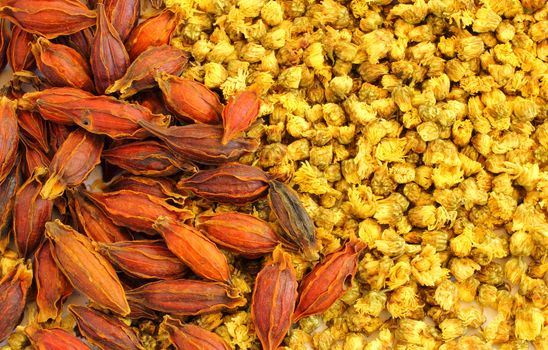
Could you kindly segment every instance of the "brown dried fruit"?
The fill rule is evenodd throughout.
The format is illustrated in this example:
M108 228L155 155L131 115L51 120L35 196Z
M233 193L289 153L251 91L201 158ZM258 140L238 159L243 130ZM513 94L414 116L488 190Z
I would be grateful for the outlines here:
M173 11L166 9L158 15L145 20L132 30L126 42L126 46L131 59L134 60L142 53L151 47L160 46L168 44L172 34L176 27L179 21L178 17Z
M296 273L291 262L291 256L278 247L274 251L272 257L272 261L268 262L257 275L251 303L251 317L258 337L264 350L276 350L286 335L291 325L291 316L295 308L295 304L297 297L297 286Z
M102 156L107 162L117 166L135 175L158 176L169 176L177 173L182 170L191 171L195 169L193 165L187 161L179 159L169 148L155 140L148 140L146 141L140 141L119 145L104 151Z
M34 350L92 350L75 336L63 329L59 328L55 328L41 329L36 326L28 326L25 330Z
M239 138L231 141L224 146L221 142L223 131L222 127L203 124L194 124L183 126L176 126L165 128L144 121L139 123L148 131L162 140L173 152L190 161L202 164L220 164L236 160L244 154L255 151L259 145L257 141L250 139Z
M90 56L90 62L93 73L96 89L99 94L103 94L108 87L123 76L130 64L129 57L122 41L114 26L110 23L105 12L105 6L101 3L97 3L97 22L96 29Z
M279 242L275 233L268 223L251 215L235 212L222 212L220 213L200 215L196 220L196 226L205 232L210 239L222 247L242 256L249 258L256 258L262 255L271 253L280 242Z
M27 294L32 283L32 271L29 266L20 262L14 266L4 275L0 281L0 312L2 316L0 319L0 342L5 340L22 319L26 303Z
M49 177L42 188L41 195L43 199L54 199L62 195L67 187L74 187L81 184L100 161L100 157L103 147L103 139L99 136L91 134L82 129L78 129L71 133L52 158L49 170Z
M71 211L73 222L78 223L78 228L95 242L104 242L111 243L121 241L125 241L131 239L131 235L127 233L124 229L114 224L112 220L99 208L92 202L84 197L78 191L73 191L70 196L69 207Z
M191 226L175 222L166 217L159 217L156 221L153 226L163 237L169 249L191 269L197 274L204 278L221 282L228 282L230 279L230 269L225 255L218 249L216 245L212 242L199 231Z
M152 235L158 234L151 225L160 217L163 216L168 217L175 221L183 222L193 217L193 213L185 209L178 208L167 203L164 199L144 193L125 190L121 190L116 192L102 193L97 193L85 192L85 195L101 208L117 225L127 227L135 231L141 232Z
M12 168L12 170L4 180L3 182L0 182L0 193L2 194L0 197L0 238L5 237L6 231L10 230L12 226L12 211L15 199L15 194L20 186L22 181L21 176L19 169L19 164L15 164L17 165Z
M168 249L163 241L159 240L137 240L133 241L126 241L114 243L97 243L99 252L105 256L115 265L128 275L141 279L175 279L180 278L184 275L186 268L182 261L178 258Z
M88 91L94 91L94 86L91 71L88 61L77 51L67 46L59 44L55 44L44 38L38 38L36 42L32 44L31 49L36 61L37 67L44 77L52 86L61 87L72 87L82 89Z
M67 0L2 0L0 3L0 16L6 18L24 30L28 32L41 35L49 39L62 35L66 35L78 32L95 24L95 12L88 9L81 1Z
M246 301L239 292L226 284L215 282L207 282L195 280L180 279L152 282L127 292L128 300L132 302L157 311L180 316L205 314L230 309L234 309L245 305Z
M43 237L45 227L45 223L51 219L53 205L52 201L43 199L39 196L42 189L42 178L48 171L44 168L36 168L31 176L19 189L16 194L13 212L13 229L16 247L20 256L27 257L33 253L40 243Z
M92 344L103 350L142 350L146 349L142 345L137 335L134 330L118 319L91 308L75 305L71 305L67 308L75 318L81 334Z
M258 93L250 90L251 91L245 91L230 99L222 112L222 116L224 131L222 142L224 144L231 140L241 132L245 131L258 117L260 108L260 99Z
M118 80L107 89L106 93L111 94L119 91L121 98L127 98L141 91L156 86L155 77L163 73L178 75L184 70L188 63L189 55L187 52L168 45L151 47L138 56L134 60L128 68L123 77Z
M184 205L187 196L179 193L176 189L174 181L168 178L151 178L135 176L120 176L111 181L105 191L106 192L115 192L121 190L127 190L144 193L164 199L169 202L173 202L182 205Z
M22 144L25 150L24 157L24 164L22 164L23 172L26 177L31 177L33 173L36 168L43 168L48 169L49 167L50 161L46 155L39 149L36 148L27 141L23 141Z
M167 333L170 342L179 350L228 350L232 349L228 345L219 335L192 324L184 324L179 320L166 315L163 321L160 325L160 333Z
M217 168L209 170L202 170L190 177L182 179L178 184L178 188L191 191L195 194L209 200L214 201L236 204L243 204L254 201L266 194L269 179L268 175L259 168L237 163L227 163Z
M346 244L344 248L327 256L323 262L316 265L310 273L300 282L299 291L299 301L292 319L294 323L304 317L324 312L336 301L345 294L346 290L351 286L353 278L358 268L358 258L361 251L365 248L365 244L357 239L354 239Z
M304 254L305 258L312 261L318 259L317 244L314 223L303 206L296 192L288 186L283 183L276 180L272 180L269 187L268 198L270 206L284 232L282 239L290 243L296 244Z
M25 31L17 26L12 27L12 35L7 50L7 59L13 72L18 72L24 70L31 70L35 64L35 60L30 48L30 45L33 40L33 35Z
M94 36L94 30L91 28L87 28L75 33L62 38L62 43L72 48L81 54L84 58L89 58L91 53L91 48Z
M184 122L192 122L210 124L215 125L221 123L221 114L223 107L217 95L202 84L188 79L184 79L173 75L164 74L156 78L160 89L162 92L164 100L169 110L175 114L178 118Z
M102 256L94 250L90 240L70 227L63 224L58 220L46 223L46 235L51 243L52 254L58 266L73 286L77 290L99 305L121 315L127 315L130 311L124 290L112 265Z
M18 144L19 140L18 133L18 125L16 111L16 103L3 95L0 99L0 182L1 184L11 171L15 163L17 158Z
M114 28L118 31L120 39L124 42L127 38L137 22L139 18L140 2L139 0L105 0L105 9L108 17Z
M46 122L38 114L27 111L18 111L18 125L21 129L22 133L27 139L29 141L36 145L31 146L39 146L41 150L45 153L49 152L48 136Z
M19 107L28 110L33 110L40 113L44 119L57 123L68 124L76 123L81 127L94 134L103 134L115 139L120 138L145 138L150 134L140 127L138 121L150 121L152 125L169 125L170 120L168 116L152 114L149 110L137 104L132 104L107 96L94 96L82 90L71 88L53 88L37 92L27 93L19 101Z
M73 293L73 288L55 262L51 252L51 244L49 240L45 240L36 251L34 257L34 270L36 285L36 302L38 309L37 321L41 323L46 322L51 319L56 320L60 314L64 301Z

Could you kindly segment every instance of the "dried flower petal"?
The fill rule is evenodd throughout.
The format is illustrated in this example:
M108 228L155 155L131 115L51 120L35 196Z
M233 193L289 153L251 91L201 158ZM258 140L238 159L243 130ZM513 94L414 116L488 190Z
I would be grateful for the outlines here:
M73 286L73 287L99 305L121 315L127 315L130 311L124 290L113 267L106 259L94 250L90 240L74 230L69 226L64 225L58 220L46 223L46 235L52 244L51 248L52 254L58 266Z
M46 239L37 250L34 256L34 270L36 285L36 302L38 309L37 321L41 323L46 322L51 319L56 320L60 314L64 301L73 293L73 288L67 279L57 265L52 255L51 248L51 243Z
M251 308L251 318L256 330L257 335L261 343L264 350L276 350L286 335L291 325L291 316L295 308L295 304L297 297L297 286L296 273L292 265L291 259L290 255L278 247L273 253L272 261L268 262L258 274L256 278L252 299Z
M113 317L90 308L76 305L71 305L67 308L75 318L81 334L91 343L95 345L100 349L105 350L145 350L134 330L121 321Z
M273 179L270 183L268 198L270 206L277 218L280 225L284 232L283 239L298 246L308 260L317 260L318 256L314 223L304 208L296 192L288 186L283 183Z
M300 282L299 289L299 301L293 316L293 323L304 317L324 312L336 301L343 296L347 289L351 286L353 278L358 268L358 257L361 251L365 248L365 244L356 239L346 244L343 249L327 256L324 261L314 267L312 271Z
M126 98L148 88L154 87L156 84L155 77L163 73L178 75L184 70L188 63L189 56L187 52L168 45L151 47L139 55L128 68L124 76L111 85L105 92L111 94L117 92L121 93L121 98Z
M2 0L0 3L0 16L7 18L7 19L28 32L41 35L49 39L62 35L66 35L78 32L95 24L95 12L90 10L81 1L65 0L51 0L47 1L39 0Z
M185 178L178 183L178 187L183 190L189 190L196 194L209 200L229 203L240 204L251 202L263 196L268 189L268 183L269 179L268 175L256 167L234 163L227 163L215 169L199 171L191 177Z
M197 315L231 309L246 305L246 301L239 292L223 283L213 282L207 282L195 280L179 279L153 282L127 292L128 300L134 303L139 304L153 310L180 316L189 315Z
M166 332L171 343L179 350L231 350L228 345L221 337L214 333L197 326L190 324L182 324L182 322L167 315L166 314L163 321L160 325L160 332Z
M222 115L224 131L222 142L224 144L233 139L237 134L246 130L256 119L259 114L260 104L260 99L256 91L245 91L236 96L231 98L223 110Z
M204 278L215 281L226 282L230 281L230 269L225 255L218 249L216 245L207 238L198 230L188 225L178 223L166 217L159 217L156 221L153 226L162 236L166 242L168 248L178 257L191 269L197 274Z
M80 185L87 177L93 169L100 161L100 156L103 146L103 139L96 135L91 134L81 129L72 132L55 154L51 162L49 177L42 189L41 194L42 198L47 199L54 199L62 195L67 187L74 187Z

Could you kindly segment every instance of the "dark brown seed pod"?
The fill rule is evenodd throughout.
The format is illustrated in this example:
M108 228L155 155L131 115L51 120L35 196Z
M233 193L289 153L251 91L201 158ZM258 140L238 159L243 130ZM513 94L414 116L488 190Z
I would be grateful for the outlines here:
M307 260L317 260L318 258L316 235L314 223L303 206L296 192L285 184L276 180L271 180L269 186L268 198L270 206L283 230L283 239L298 246Z

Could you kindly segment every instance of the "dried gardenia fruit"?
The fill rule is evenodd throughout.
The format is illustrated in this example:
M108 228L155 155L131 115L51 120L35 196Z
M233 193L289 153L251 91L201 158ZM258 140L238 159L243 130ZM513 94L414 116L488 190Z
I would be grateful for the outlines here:
M4 19L0 19L0 70L3 70L7 62L8 50L10 39L7 31L7 27Z
M156 221L153 226L163 237L168 248L190 268L197 274L206 279L222 282L228 282L230 279L230 269L225 255L219 250L215 244L206 237L198 230L188 225L178 223L166 217L159 217Z
M131 235L127 233L124 229L114 224L110 217L103 212L100 208L77 191L70 192L69 206L72 216L73 222L78 224L78 229L84 233L95 242L105 242L110 243L129 240L131 239Z
M0 197L0 238L5 237L6 231L11 230L12 224L12 211L15 199L15 194L22 182L19 166L19 164L17 164L8 175L3 182L0 182L0 193L2 194Z
M36 168L32 175L20 188L16 193L13 211L13 230L17 251L23 257L27 257L34 252L40 243L44 235L45 223L51 219L53 207L53 202L49 200L40 198L40 193L42 189L42 178L48 171L44 168Z
M155 78L163 73L178 75L184 70L188 63L189 55L187 52L168 45L151 47L138 56L131 64L126 71L124 76L111 85L105 92L109 94L119 92L121 98L126 98L146 89L154 87L156 84Z
M284 232L283 239L290 243L296 244L304 254L305 258L312 261L318 259L317 244L314 223L303 206L296 192L285 184L273 179L270 183L268 198L270 206Z
M184 324L179 320L166 315L163 321L160 325L160 333L167 333L170 342L174 345L177 350L228 350L232 349L228 345L219 335L192 324Z
M5 340L19 323L23 316L28 292L32 283L32 270L22 262L19 262L8 271L0 280L0 312L2 316L0 319L0 342Z
M144 350L139 338L133 329L120 320L96 310L86 307L75 305L70 305L67 309L71 312L75 319L81 334L92 344L103 350Z
M193 217L193 213L188 210L179 208L169 204L164 199L144 193L127 190L121 190L115 192L101 193L85 192L86 196L102 209L104 213L110 217L115 224L122 226L127 227L134 231L141 232L151 235L156 235L157 233L152 224L160 217L168 217L177 222L183 222Z
M2 0L0 3L0 17L6 18L24 30L28 32L41 35L49 39L62 35L67 35L78 32L95 24L95 12L88 9L81 1L67 0Z
M49 170L49 177L42 188L41 195L43 199L54 199L62 195L67 187L76 187L82 183L100 161L100 157L103 147L103 139L99 136L87 132L81 129L77 129L76 131L72 132L55 154L51 162Z
M37 250L34 256L34 272L36 284L36 302L38 309L37 321L41 323L46 322L51 319L56 320L61 312L63 303L73 293L73 288L67 279L57 265L52 255L51 248L51 243L46 239Z
M169 280L152 282L127 292L127 296L129 301L135 304L139 304L146 308L179 316L193 315L197 315L233 309L246 305L246 300L239 291L223 283L184 279L178 279L176 280Z
M166 246L164 242L160 240L135 240L133 241L125 241L113 243L97 243L98 251L109 259L115 265L128 275L140 279L175 279L183 277L186 267L181 260L174 255Z
M30 142L27 143L32 143L31 147L39 147L45 153L49 153L48 135L46 123L37 113L26 111L19 110L17 113L18 115L18 124L25 138Z
M234 212L220 212L220 213L200 215L196 220L196 225L199 229L203 230L212 241L236 254L251 258L256 258L262 255L271 253L279 243L277 236L268 223L254 216L242 213Z
M178 188L191 191L197 195L213 201L237 204L242 204L254 201L265 195L269 186L268 182L269 178L267 174L257 167L245 165L237 163L227 163L215 169L209 170L202 170L190 177L182 179L178 184Z
M324 312L336 301L343 296L347 289L351 286L353 278L358 268L358 258L360 253L365 247L364 243L356 239L347 243L343 249L327 256L324 261L316 265L310 273L300 282L299 289L299 300L293 316L293 323L304 317Z
M125 170L134 175L157 176L169 176L177 173L183 170L191 171L195 169L193 165L187 161L179 159L169 148L155 140L147 140L128 143L116 146L104 151L102 156L105 161Z
M202 84L189 79L185 79L172 75L164 74L156 78L160 89L162 92L164 100L169 110L175 114L177 118L185 122L192 122L210 124L215 125L221 123L221 114L223 107L217 95Z
M25 332L29 339L34 350L91 350L89 347L74 335L61 328L55 328L41 329L34 325L26 327Z
M252 139L247 139L239 138L231 141L224 146L221 141L223 130L221 127L204 124L194 124L183 126L175 126L167 128L162 128L147 122L139 122L145 129L162 140L173 152L190 161L202 164L220 164L236 160L244 154L252 152L256 150L258 146L258 142Z
M168 44L172 34L179 22L179 18L173 11L166 9L157 16L149 18L141 23L131 31L130 35L127 39L126 46L131 59L134 60L142 53L151 47L159 46Z
M97 3L97 22L94 40L91 49L90 62L93 73L96 89L99 94L103 94L108 87L124 75L130 63L128 54L120 37L114 26L110 23L105 12L105 6L101 3Z
M120 39L124 42L127 38L137 22L139 18L140 0L105 0L104 3L106 13L114 28L118 31Z
M114 192L122 190L127 190L147 194L161 198L171 203L176 203L181 205L185 204L186 195L178 193L174 181L168 178L154 178L134 176L120 176L113 179L105 190L105 192Z
M59 44L55 44L44 38L38 38L36 42L31 46L31 50L35 58L38 69L52 86L61 87L73 87L88 91L94 91L94 86L91 71L88 61L79 52L67 46Z
M7 58L13 72L17 72L25 70L31 70L35 63L35 60L30 48L30 45L33 40L33 35L25 31L18 26L14 26L12 30L12 36L7 49Z
M129 314L130 310L123 287L112 265L101 255L95 251L89 238L79 233L70 227L63 224L58 220L46 223L46 235L51 243L52 254L58 266L73 286L77 290L99 305L123 316Z
M50 88L42 91L27 93L19 101L19 108L39 112L44 119L52 121L56 123L69 124L75 123L90 132L96 134L106 135L112 138L145 138L150 134L139 126L138 121L149 121L153 125L167 126L171 120L168 116L152 114L148 109L136 104L127 103L108 96L95 96L82 90L71 88Z
M231 98L223 110L222 115L224 131L222 142L224 144L233 139L238 134L246 130L256 119L259 113L260 107L260 99L256 91L245 91L234 97Z
M18 133L18 127L15 102L2 95L0 98L0 183L3 182L11 171L16 161L17 157L18 144L19 140Z
M285 337L291 325L291 316L295 308L295 304L297 297L297 285L296 274L291 261L291 256L278 247L273 251L272 261L268 262L257 275L251 303L251 317L258 337L264 350L276 350Z

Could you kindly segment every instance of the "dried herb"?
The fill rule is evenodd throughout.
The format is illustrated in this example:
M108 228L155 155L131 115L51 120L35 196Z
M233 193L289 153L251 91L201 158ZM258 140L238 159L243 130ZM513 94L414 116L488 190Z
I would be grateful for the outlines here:
M33 325L25 328L25 332L31 342L33 349L40 350L91 350L88 346L75 336L62 328L55 328L41 329Z
M237 134L246 130L256 119L259 113L260 105L260 99L256 91L245 91L230 99L228 103L222 111L222 117L224 132L222 142L226 143L233 139Z
M13 72L17 72L25 70L31 70L35 63L35 60L30 48L33 40L33 35L25 31L18 26L14 26L12 30L12 35L7 50L7 59Z
M3 182L10 173L17 159L18 143L19 139L17 130L18 126L16 112L16 107L15 103L3 95L0 99L0 183Z
M176 27L179 20L177 15L173 11L166 9L159 14L144 21L132 30L126 42L126 46L131 59L134 60L141 54L151 47L155 47L168 44L172 34Z
M13 330L19 323L23 316L26 304L27 295L32 283L32 270L22 262L19 262L8 271L0 280L0 309L2 316L0 319L0 341L4 341L10 335Z
M160 325L160 332L168 333L167 334L170 341L178 350L230 350L230 348L222 338L216 334L195 325L189 324L182 324L182 322L166 315Z

